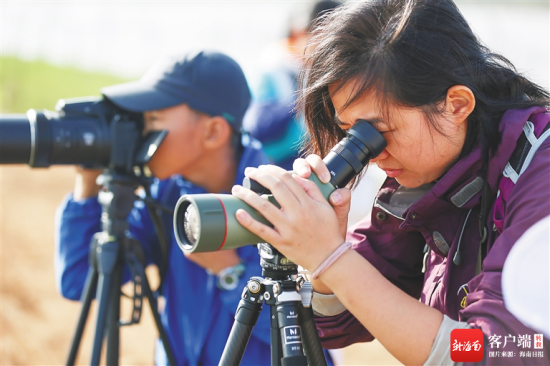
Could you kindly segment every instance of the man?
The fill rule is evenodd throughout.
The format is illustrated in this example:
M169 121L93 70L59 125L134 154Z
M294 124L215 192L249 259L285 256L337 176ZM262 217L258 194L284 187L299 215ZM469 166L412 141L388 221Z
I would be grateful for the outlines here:
M167 130L168 134L150 161L149 168L157 179L151 188L153 198L173 208L182 194L230 192L232 185L242 182L245 167L268 163L260 143L246 135L241 135L242 118L250 102L249 88L242 70L234 60L219 52L192 52L181 57L165 59L150 69L141 80L102 89L103 96L119 107L134 112L144 112L144 133L154 130ZM166 299L161 318L178 365L217 365L228 337L243 288L250 277L261 274L260 259L254 246L212 253L195 253L185 256L176 243L171 220L165 220L166 236L169 240L167 269L161 295ZM79 169L73 194L69 194L59 209L56 221L57 230L55 263L58 287L63 296L75 300L80 298L88 266L89 243L92 235L100 230L101 208L96 198L100 188L94 183L100 171ZM141 202L136 202L128 218L131 234L142 243L147 262L161 267L162 256L159 242L147 209ZM241 365L261 365L270 363L269 312L264 310L253 332L242 361ZM157 341L155 364L168 364L162 343ZM239 283L231 283L237 277Z

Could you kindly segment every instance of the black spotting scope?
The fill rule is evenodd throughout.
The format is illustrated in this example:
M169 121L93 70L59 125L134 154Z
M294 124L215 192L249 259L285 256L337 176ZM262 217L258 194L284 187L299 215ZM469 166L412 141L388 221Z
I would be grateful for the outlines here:
M0 164L27 164L32 167L48 167L52 165L81 165L91 168L110 168L116 171L132 171L135 166L146 164L150 159L166 135L168 131L154 131L143 137L143 114L119 108L108 99L100 97L86 97L59 100L54 111L38 111L31 109L25 114L12 114L0 115Z
M235 212L239 209L244 209L255 219L267 225L273 226L259 212L243 201L229 194L191 194L181 196L176 205L174 213L174 226L175 236L180 247L185 253L200 252L211 252L220 250L237 248L242 246L264 242L261 238L244 228L236 219ZM358 120L347 132L347 136L337 143L323 160L332 176L331 181L323 184L314 173L308 178L317 184L327 201L330 195L335 189L346 186L356 175L360 173L370 160L379 155L386 148L386 142L382 135L366 120ZM276 201L269 191L256 182L245 178L243 186L249 188L279 207Z

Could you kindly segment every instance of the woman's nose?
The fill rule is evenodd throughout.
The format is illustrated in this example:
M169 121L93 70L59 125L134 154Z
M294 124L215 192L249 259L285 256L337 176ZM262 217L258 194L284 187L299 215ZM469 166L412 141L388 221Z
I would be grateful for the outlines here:
M370 163L375 163L388 157L389 155L389 151L388 153L387 149L384 149L379 155L372 159L370 159Z

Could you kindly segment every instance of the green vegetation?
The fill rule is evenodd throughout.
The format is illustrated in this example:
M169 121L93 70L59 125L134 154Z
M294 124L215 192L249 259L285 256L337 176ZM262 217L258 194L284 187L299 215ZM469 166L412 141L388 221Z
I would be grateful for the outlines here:
M94 72L89 72L70 67L61 67L52 65L42 61L23 61L14 57L0 57L0 113L24 113L31 108L39 110L45 109L54 110L56 102L60 99L88 96L99 96L101 87L117 84L128 80L106 74Z

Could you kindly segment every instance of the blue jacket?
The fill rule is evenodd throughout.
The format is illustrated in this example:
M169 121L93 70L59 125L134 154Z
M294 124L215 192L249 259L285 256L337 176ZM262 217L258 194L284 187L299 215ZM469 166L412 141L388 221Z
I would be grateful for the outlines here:
M165 308L161 315L161 320L169 339L178 365L217 365L231 329L242 291L251 276L261 276L260 259L255 246L245 246L238 249L238 254L246 263L246 271L235 291L222 291L216 287L216 276L207 273L205 269L186 259L175 241L172 220L165 220L167 235L171 240L168 269L162 293L165 299ZM79 300L89 266L88 261L89 245L92 235L100 230L100 220L101 208L96 198L75 202L70 194L59 208L56 217L56 241L55 264L57 286L62 295L70 299ZM136 202L128 218L132 235L142 243L148 263L158 264L161 258L158 240L147 209L142 202ZM241 365L270 365L270 331L269 306L264 305L245 352ZM179 197L184 194L205 193L204 189L196 186L177 175L163 181L156 181L152 188L152 197L174 208ZM245 167L268 163L259 142L244 135L243 142L245 149L238 168L236 183L241 185ZM155 362L160 365L168 364L162 343L158 340L156 349Z

